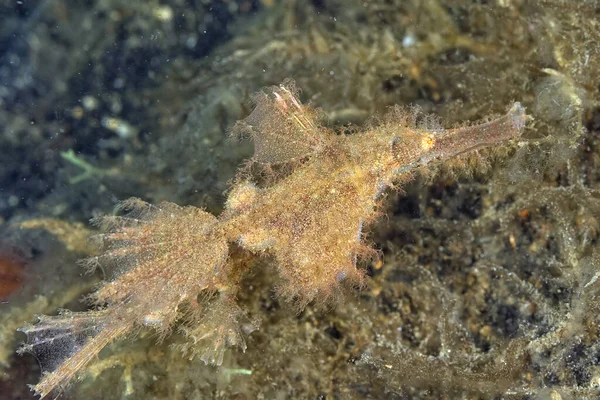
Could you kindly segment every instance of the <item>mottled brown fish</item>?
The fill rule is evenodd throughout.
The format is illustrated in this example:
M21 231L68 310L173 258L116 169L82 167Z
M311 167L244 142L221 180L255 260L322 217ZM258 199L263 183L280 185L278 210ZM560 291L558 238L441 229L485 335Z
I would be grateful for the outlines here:
M523 107L516 102L504 117L482 124L447 130L433 124L418 124L419 116L417 112L396 107L378 124L350 135L344 135L320 125L320 112L300 103L293 83L289 81L254 95L255 110L231 129L234 135L250 135L256 145L252 164L270 173L259 186L245 167L239 175L229 194L224 212L217 217L193 206L182 207L168 202L155 206L132 198L121 204L120 209L128 211L124 216L102 218L98 221L105 229L103 254L85 261L91 269L100 266L113 276L89 298L95 310L78 313L64 311L58 316L40 316L38 323L21 328L28 338L21 350L37 354L45 371L41 380L33 389L41 397L66 384L109 343L141 327L153 327L163 339L177 320L190 342L182 350L192 355L199 354L206 363L221 364L225 347L235 345L245 349L244 336L256 328L235 301L241 277L250 266L239 250L233 250L232 243L249 252L274 257L282 282L277 292L301 309L310 301L329 302L336 297L342 285L362 286L365 274L357 267L357 261L375 252L364 242L363 230L380 216L381 195L389 186L398 187L410 180L417 171L483 147L495 146L521 135L527 118Z

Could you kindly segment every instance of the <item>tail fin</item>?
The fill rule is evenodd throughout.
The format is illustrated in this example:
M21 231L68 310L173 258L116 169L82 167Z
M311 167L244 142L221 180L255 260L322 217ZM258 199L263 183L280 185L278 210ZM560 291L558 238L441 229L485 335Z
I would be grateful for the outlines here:
M113 276L89 298L101 310L82 313L63 312L57 317L39 316L39 323L20 329L29 337L21 352L31 351L39 358L45 372L40 383L33 387L36 393L44 397L56 387L65 385L100 352L110 342L127 334L140 325L155 328L161 338L168 334L174 321L180 316L178 308L182 303L193 302L202 291L215 292L227 281L226 263L228 255L228 245L218 226L218 220L210 214L194 207L182 207L169 203L153 206L135 198L123 203L122 207L128 211L127 215L101 219L107 231L101 238L106 246L103 253L86 261L89 267L102 267Z
M131 331L133 325L114 316L114 311L109 313L106 310L82 313L74 313L63 310L59 316L39 316L37 325L29 325L18 330L27 335L27 342L19 349L19 353L28 352L34 354L40 363L43 372L43 376L40 382L31 389L43 398L57 387L63 387L107 345L116 339L125 335Z

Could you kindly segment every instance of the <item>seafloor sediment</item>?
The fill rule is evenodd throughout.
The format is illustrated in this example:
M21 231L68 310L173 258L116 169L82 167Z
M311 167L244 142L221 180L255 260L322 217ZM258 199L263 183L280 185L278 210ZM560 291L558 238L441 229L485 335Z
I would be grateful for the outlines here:
M0 5L0 279L3 297L0 311L0 399L32 398L25 384L38 382L40 370L34 357L14 355L22 336L14 330L38 314L52 314L57 308L86 309L79 300L103 276L85 275L75 261L95 251L86 242L88 218L110 212L116 203L133 195L155 203L164 201L201 206L216 214L223 206L228 183L243 160L251 155L252 143L227 140L228 127L249 113L249 94L292 77L303 91L300 98L325 111L328 125L352 134L351 125L361 125L393 104L414 105L439 116L444 126L498 116L514 101L521 101L531 118L521 141L508 147L483 152L470 164L431 171L397 192L388 193L386 216L368 234L383 258L364 266L371 278L368 287L324 311L310 305L299 314L272 294L276 283L269 260L256 260L255 274L246 280L240 299L261 328L248 336L246 353L231 349L219 369L185 358L170 346L183 340L176 332L158 345L152 332L140 331L135 339L115 343L64 393L64 398L416 398L598 398L600 381L598 333L599 215L600 47L599 2L509 0L484 3L465 1L210 1L132 2L99 0L84 2L6 2Z

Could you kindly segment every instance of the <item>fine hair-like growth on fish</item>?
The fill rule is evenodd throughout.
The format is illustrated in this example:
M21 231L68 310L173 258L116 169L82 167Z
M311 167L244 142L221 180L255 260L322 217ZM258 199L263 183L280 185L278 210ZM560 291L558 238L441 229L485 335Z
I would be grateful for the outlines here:
M119 207L119 216L101 218L95 221L105 232L100 236L104 250L100 255L84 261L89 269L102 267L110 277L88 300L92 310L85 312L61 311L56 317L40 316L38 323L21 328L28 340L20 350L35 353L44 369L41 381L32 389L43 398L71 381L108 344L144 328L154 328L162 341L176 325L190 341L181 349L187 354L200 356L206 363L221 365L226 346L245 348L244 336L257 327L236 302L241 280L248 267L232 249L233 243L248 252L273 257L281 280L276 292L300 310L312 301L327 305L340 295L343 287L361 287L366 281L359 260L375 256L376 252L365 241L364 231L380 217L382 196L387 187L400 187L419 171L484 147L496 146L520 136L527 118L523 107L516 102L504 116L486 123L447 130L420 125L418 111L396 107L380 123L350 135L339 134L321 124L322 113L300 102L293 82L287 81L254 95L255 110L232 128L232 136L250 136L256 145L252 163L273 171L271 178L260 184L243 168L230 192L223 212L218 217L193 206L182 207L168 202L155 206L138 199L125 200Z

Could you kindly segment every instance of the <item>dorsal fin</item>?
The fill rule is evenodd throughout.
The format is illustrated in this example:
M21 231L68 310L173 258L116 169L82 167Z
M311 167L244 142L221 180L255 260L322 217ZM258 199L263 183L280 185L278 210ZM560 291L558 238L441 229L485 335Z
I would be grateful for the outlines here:
M299 91L292 80L286 80L283 84L271 87L252 96L252 101L255 106L251 114L245 119L236 123L230 132L234 136L242 136L249 133L255 145L254 160L260 163L275 164L297 161L318 151L323 148L327 135L327 130L318 125L319 111L300 103L297 97Z

